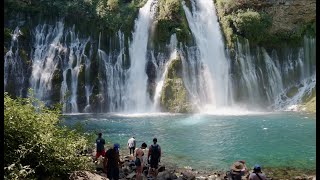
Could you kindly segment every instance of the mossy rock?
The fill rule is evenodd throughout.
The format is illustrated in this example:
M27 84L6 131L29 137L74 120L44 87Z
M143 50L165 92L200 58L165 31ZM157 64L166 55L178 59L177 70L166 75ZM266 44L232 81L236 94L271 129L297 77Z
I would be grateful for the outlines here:
M28 54L27 53L24 49L20 49L19 51L19 55L22 60L26 65L30 65L31 63L31 59L30 59Z
M176 59L172 60L168 68L168 70L167 74L165 78L164 84L161 95L160 100L160 104L163 109L163 110L168 111L174 113L186 113L193 112L193 108L192 105L189 100L189 95L185 87L182 77L182 62L180 58L179 57Z
M289 98L293 98L291 97L295 96L298 91L298 88L294 86L294 87L291 88L287 91L286 96Z
M12 37L11 32L12 31L8 28L4 28L4 41L5 43L9 43L10 42Z
M302 105L301 109L307 112L314 113L316 113L316 96L315 96L313 97L312 97L310 101L309 101L303 105Z

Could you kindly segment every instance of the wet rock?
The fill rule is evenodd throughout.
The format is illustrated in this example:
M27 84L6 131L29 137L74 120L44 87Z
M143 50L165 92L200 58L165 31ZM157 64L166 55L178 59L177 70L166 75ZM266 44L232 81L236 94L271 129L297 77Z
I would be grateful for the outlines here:
M88 171L76 171L72 173L69 177L70 180L89 180L93 179L98 180L109 180L105 177L101 176L102 175L92 173Z
M158 168L158 172L162 172L165 171L165 166L161 166Z
M171 179L171 176L169 172L167 171L161 171L163 172L159 172L157 178L159 180L167 180Z
M136 174L137 173L133 172L131 173L125 177L127 178L125 179L131 179L135 178Z
M195 180L195 175L194 175L190 172L185 172L187 171L180 173L182 174L182 178L185 180Z
M129 174L129 169L127 167L123 167L122 169L124 174L127 175Z

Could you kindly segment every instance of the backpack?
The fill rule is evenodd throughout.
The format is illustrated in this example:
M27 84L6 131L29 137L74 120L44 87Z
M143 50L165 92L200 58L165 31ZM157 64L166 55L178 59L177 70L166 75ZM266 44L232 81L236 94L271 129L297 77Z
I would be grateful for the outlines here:
M241 173L235 173L231 170L228 174L228 180L241 180L242 178L242 177Z
M136 157L135 162L134 162L136 166L141 166L141 162L140 158Z
M151 145L152 150L151 153L151 161L158 161L160 157L160 152L158 144L154 145Z

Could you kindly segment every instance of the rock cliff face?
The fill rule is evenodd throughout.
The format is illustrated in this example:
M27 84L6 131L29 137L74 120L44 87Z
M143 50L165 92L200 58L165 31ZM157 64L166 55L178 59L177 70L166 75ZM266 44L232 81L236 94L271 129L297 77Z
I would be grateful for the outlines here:
M266 6L262 9L269 14L272 18L272 25L270 29L271 32L276 33L274 32L289 31L295 30L300 27L299 26L312 22L314 22L316 18L316 0L268 0L268 2L265 2L265 0L260 0L257 2L262 3L267 3L267 6Z
M315 36L316 22L315 23L316 11L316 0L267 0L269 1L261 0L236 0L232 1L224 0L214 0L222 29L227 41L227 45L232 49L237 38L242 37L249 39L250 43L258 44L263 46L280 47L287 43L294 45L300 43L305 34Z

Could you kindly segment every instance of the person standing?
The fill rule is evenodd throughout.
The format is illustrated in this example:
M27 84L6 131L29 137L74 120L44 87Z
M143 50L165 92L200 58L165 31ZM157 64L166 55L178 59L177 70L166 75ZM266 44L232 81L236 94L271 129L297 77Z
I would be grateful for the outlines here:
M143 148L144 150L147 146L146 143L142 143L141 147L136 149L136 153L135 155L136 161L135 159L136 171L136 180L142 179L141 178L141 176L145 161L144 163L144 153Z
M261 166L257 164L254 166L254 168L252 173L250 173L249 180L266 180L266 176L263 172L262 174L261 167Z
M129 139L128 142L129 153L131 156L131 152L132 150L132 155L134 155L134 153L136 145L136 141L134 137L133 137Z
M148 159L150 163L149 174L150 175L152 174L156 180L156 178L158 173L158 165L160 161L161 155L161 149L160 145L157 144L157 138L155 138L153 139L153 143L149 148L148 155Z
M116 144L114 144L113 148L108 149L106 153L106 155L104 160L105 162L103 163L107 165L106 166L105 168L107 172L107 175L108 179L112 180L118 180L119 178L119 167L120 159L119 150L120 146L117 142Z
M102 137L102 133L101 132L98 134L98 138L96 140L96 160L101 156L105 157L103 156L105 156L105 151L104 144L105 146L105 141Z

